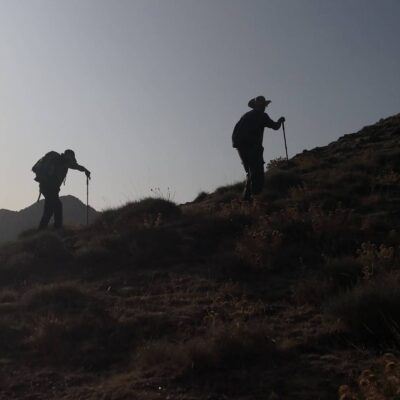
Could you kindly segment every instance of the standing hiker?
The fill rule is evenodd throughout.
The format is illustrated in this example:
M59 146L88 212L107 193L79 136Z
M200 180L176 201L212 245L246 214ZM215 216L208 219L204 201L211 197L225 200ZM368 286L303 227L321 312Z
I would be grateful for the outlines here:
M85 173L87 178L90 179L90 172L84 167L78 164L73 150L66 150L62 154L52 151L48 153L43 157L32 167L32 171L36 174L35 180L39 182L40 196L42 193L45 199L43 215L39 225L39 229L45 229L48 225L51 218L54 214L54 228L61 228L63 224L63 219L62 204L59 198L59 193L61 185L65 181L68 169L78 170Z
M248 105L252 110L243 115L235 126L232 137L232 141L233 147L237 149L247 175L246 183L243 195L243 200L250 200L253 194L259 194L262 190L264 183L264 174L263 145L262 147L264 128L267 127L275 130L279 130L281 126L285 121L284 117L279 118L278 122L274 122L265 112L266 107L272 102L261 95L248 101Z

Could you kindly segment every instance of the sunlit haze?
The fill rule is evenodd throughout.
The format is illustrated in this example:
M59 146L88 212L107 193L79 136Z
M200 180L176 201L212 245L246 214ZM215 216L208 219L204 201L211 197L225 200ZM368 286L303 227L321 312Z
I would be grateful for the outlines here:
M16 210L33 204L39 191L30 167L47 151L73 149L79 163L91 170L90 202L97 210L115 206L157 193L179 202L191 201L200 191L211 191L218 187L245 179L238 155L231 145L232 128L242 114L248 111L247 102L252 96L263 95L272 101L267 111L273 120L285 115L289 155L329 143L344 134L353 132L384 117L400 112L400 0L390 0L139 0L0 0L0 174L1 178L0 207ZM285 155L282 133L266 130L264 141L265 161ZM85 200L85 174L71 170L60 195L71 194Z

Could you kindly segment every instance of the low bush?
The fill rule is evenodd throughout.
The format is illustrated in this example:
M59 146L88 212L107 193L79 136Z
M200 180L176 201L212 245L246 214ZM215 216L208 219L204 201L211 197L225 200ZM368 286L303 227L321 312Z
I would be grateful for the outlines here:
M25 341L35 357L36 362L47 364L58 364L64 367L81 367L87 369L102 369L117 361L127 358L127 350L135 337L127 324L121 323L109 314L104 301L81 287L75 283L54 284L32 288L23 295L20 302L20 310L21 320L26 328Z
M126 245L123 235L112 232L110 233L99 234L88 238L85 240L78 243L78 247L75 252L75 256L79 266L85 268L92 268L99 272L112 268L115 268L119 261L128 255L129 250Z
M273 169L265 174L265 186L267 191L277 191L282 195L286 195L291 187L302 186L303 182L300 175L293 172L285 171L277 169Z
M350 289L355 286L357 282L361 280L363 275L362 273L363 269L363 265L355 259L351 257L342 257L344 258L333 259L329 260L324 266L323 272L326 277L332 284L333 287L336 291L341 290L346 290Z
M242 192L244 188L244 182L238 182L233 184L224 186L218 188L215 192L216 195L222 195L228 193L232 193L237 194Z
M37 360L52 364L60 364L64 367L81 367L86 369L97 370L109 367L112 362L119 361L126 357L126 351L129 346L129 341L125 342L113 339L118 323L105 312L87 310L76 314L62 316L48 315L41 316L34 321L31 326L30 344Z
M195 203L204 201L204 200L210 195L206 192L203 191L199 193L193 201Z
M17 327L15 322L15 318L12 320L7 320L3 318L0 321L0 353L2 356L9 353L14 354L18 351L24 346L23 341L24 343L25 330L21 327Z
M286 209L258 219L259 222L249 227L241 239L237 242L236 251L239 257L257 268L264 268L268 269L275 268L295 267L303 264L314 265L320 262L321 254L318 241L316 239L308 213L302 213L295 209Z
M276 170L282 170L286 168L292 167L296 166L294 162L289 160L289 162L286 158L282 157L278 157L278 158L270 160L267 165L267 171Z
M27 238L10 243L0 248L0 277L3 283L17 283L23 281L38 280L49 277L53 274L58 272L71 260L72 256L70 250L63 239L58 234L51 232L43 232Z
M309 304L319 306L323 303L332 292L332 285L326 278L316 277L311 277L307 278L304 278L297 282L294 286L292 290L292 295L293 299L296 303L300 305Z
M131 229L120 232L109 232L102 234L98 234L78 243L79 246L75 252L75 256L79 266L83 267L86 271L101 273L113 272L128 265L131 267L148 267L154 265L162 260L162 264L169 264L172 257L180 255L182 245L182 238L178 230L171 226L152 226L148 227L141 225L133 225Z
M5 289L0 291L0 304L3 303L11 303L16 302L19 296L18 295L16 291L12 290Z
M362 264L364 270L362 270L364 279L369 280L378 277L382 277L394 270L398 269L400 262L398 253L396 248L392 246L383 244L377 245L370 242L363 242L357 250L357 261Z
M147 370L151 369L156 373L157 369L162 369L167 367L179 375L187 374L191 372L209 374L216 370L231 370L243 368L251 368L261 364L268 365L277 359L278 351L269 337L265 326L259 325L253 327L239 326L217 328L203 336L193 338L181 343L174 343L163 341L147 343L138 350L137 362L141 369Z
M33 272L35 263L35 258L33 254L29 252L22 251L17 253L7 255L4 262L1 265L0 270L0 274L3 282L12 281L17 281L22 279L26 279Z
M181 209L172 201L160 198L146 198L142 200L129 203L120 208L104 211L100 217L96 221L93 225L93 228L104 228L108 230L125 230L131 228L136 225L140 225L144 226L148 225L159 226L166 220L177 218L181 215Z
M90 294L84 289L77 284L70 282L72 283L53 284L35 287L27 291L21 298L21 304L25 310L29 312L32 315L36 313L45 314L51 314L58 315L81 312L86 309L99 307L102 303L99 299Z
M400 347L400 288L398 278L394 279L393 278L377 282L371 282L358 286L352 290L341 294L330 302L327 308L328 313L335 317L340 319L351 336L360 340L369 342L379 346L386 346L394 343Z
M188 225L185 227L186 239L184 242L185 253L191 257L195 257L204 258L215 252L221 245L221 243L225 243L229 240L235 239L242 234L245 229L251 222L252 218L242 209L232 209L227 206L219 211L216 216L204 215L188 215L187 220Z
M366 399L375 400L398 400L400 397L400 360L392 353L385 353L367 368L363 369L355 383L350 385L341 385L338 389L339 400L351 399L358 400Z
M169 229L161 227L155 227L157 228L146 229L148 228L137 229L129 233L126 238L126 242L132 264L141 267L146 267L154 265L166 265L171 263L171 259L180 255L182 240L180 233L173 229Z
M55 232L45 231L16 243L21 250L34 255L35 259L39 260L54 262L62 262L67 261L72 257L62 237Z

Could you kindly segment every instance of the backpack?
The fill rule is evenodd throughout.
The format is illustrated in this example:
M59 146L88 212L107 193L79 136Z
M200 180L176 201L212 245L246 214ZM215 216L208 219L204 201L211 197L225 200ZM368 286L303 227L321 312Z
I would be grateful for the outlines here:
M34 180L40 183L44 181L49 178L51 178L55 176L57 166L57 162L60 156L60 154L54 151L50 151L44 156L36 162L32 168L32 170L36 175Z
M233 131L232 138L232 145L235 149L236 148L240 147L243 143L245 139L246 133L243 126L243 121L244 120L240 119L235 126Z

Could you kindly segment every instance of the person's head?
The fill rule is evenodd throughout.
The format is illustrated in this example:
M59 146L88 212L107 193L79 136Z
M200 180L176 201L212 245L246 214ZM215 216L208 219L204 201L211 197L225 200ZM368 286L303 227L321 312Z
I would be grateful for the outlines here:
M66 150L65 150L63 154L62 154L65 159L70 162L76 162L75 154L73 150L68 149Z
M270 100L266 100L264 96L258 96L254 98L253 98L248 102L248 106L253 109L259 111L265 111L266 107L272 102Z

